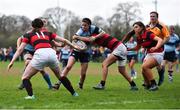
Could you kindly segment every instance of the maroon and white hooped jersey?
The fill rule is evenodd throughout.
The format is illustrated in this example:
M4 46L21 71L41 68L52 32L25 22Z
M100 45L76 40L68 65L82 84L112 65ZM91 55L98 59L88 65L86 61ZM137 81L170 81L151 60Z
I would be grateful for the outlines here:
M32 45L35 49L36 50L40 48L50 48L52 47L50 43L54 38L55 40L56 34L46 31L42 30L43 31L36 31L38 32L33 31L29 33L23 35L24 37L22 40L22 42L28 43Z

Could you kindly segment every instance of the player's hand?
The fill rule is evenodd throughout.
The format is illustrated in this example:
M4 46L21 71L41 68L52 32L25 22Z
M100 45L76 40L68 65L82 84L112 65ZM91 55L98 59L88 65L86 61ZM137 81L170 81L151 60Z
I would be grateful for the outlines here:
M7 68L8 72L10 70L13 65L14 64L10 62Z
M91 36L90 39L91 42L95 41L96 38L93 36Z
M76 45L74 45L74 48L78 50L82 51L83 49Z
M73 39L74 40L78 40L79 36L73 36L72 40Z
M153 52L157 50L157 48L155 47L153 47L149 49L151 50L149 51Z

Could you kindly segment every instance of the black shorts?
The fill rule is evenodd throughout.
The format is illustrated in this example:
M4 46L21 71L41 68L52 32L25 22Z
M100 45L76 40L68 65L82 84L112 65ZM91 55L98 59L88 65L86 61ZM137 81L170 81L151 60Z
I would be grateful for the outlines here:
M33 56L34 55L34 51L24 50L23 53L23 55L27 54L31 54Z
M82 63L88 63L90 59L90 54L87 52L78 52L73 50L70 56L73 56L78 62L78 60Z
M133 54L135 55L127 55L127 59L129 63L132 59L137 60L137 54Z
M171 51L173 52L166 52L165 51L163 60L168 60L166 61L173 62L177 60L177 59L175 51Z

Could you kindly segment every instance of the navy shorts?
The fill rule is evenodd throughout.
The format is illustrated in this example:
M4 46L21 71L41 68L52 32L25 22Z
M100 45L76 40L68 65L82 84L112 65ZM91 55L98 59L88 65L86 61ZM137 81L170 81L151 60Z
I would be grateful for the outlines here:
M90 54L87 52L78 52L73 50L70 56L73 56L76 60L77 62L78 60L82 63L88 63L90 59Z
M171 51L173 52L165 52L164 55L164 60L166 60L172 62L176 61L177 59L175 51Z
M133 59L137 61L137 54L133 54L135 55L127 55L127 59L129 63L132 59Z

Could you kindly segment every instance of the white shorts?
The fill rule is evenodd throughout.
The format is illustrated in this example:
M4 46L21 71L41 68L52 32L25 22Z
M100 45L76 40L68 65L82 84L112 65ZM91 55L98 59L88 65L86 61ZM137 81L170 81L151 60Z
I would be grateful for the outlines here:
M145 60L150 57L152 57L159 63L157 64L161 64L163 60L163 52L159 52L161 53L147 53L147 54L144 59Z
M127 49L122 42L118 47L116 47L112 53L114 55L117 57L118 57L118 62L117 60L118 66L125 66L127 61Z
M57 68L59 66L59 62L57 58L56 51L51 48L44 48L36 50L30 63L32 67L33 67L38 70L42 70L45 68L43 67Z

